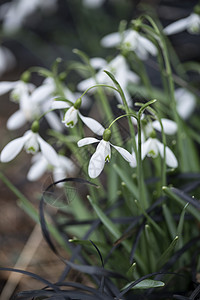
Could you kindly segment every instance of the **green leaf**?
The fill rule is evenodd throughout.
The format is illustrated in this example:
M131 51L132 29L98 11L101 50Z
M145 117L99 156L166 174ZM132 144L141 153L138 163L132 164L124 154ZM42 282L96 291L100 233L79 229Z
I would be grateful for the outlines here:
M126 170L123 170L115 164L114 163L113 167L120 177L121 179L126 185L129 190L136 199L140 198L139 197L138 191L138 187L135 184L133 180L127 172Z
M158 268L158 269L162 267L167 261L170 256L174 250L178 240L178 236L176 236L169 246L164 252L158 260L157 262Z
M172 200L174 200L183 206L185 206L186 202L189 202L187 201L179 195L176 194L173 190L173 188L169 188L165 186L161 189L163 189L164 193L168 195ZM186 209L191 215L193 215L200 223L200 214L199 210L195 208L195 207L190 204ZM182 197L184 197L184 193L183 195Z
M153 288L162 287L166 284L164 282L160 281L153 280L149 279L144 279L146 280L143 280L131 288L132 289L148 289ZM126 289L127 288L132 284L135 282L131 282L125 286L122 290Z
M99 206L95 203L94 202L90 196L88 195L87 197L90 203L101 221L112 235L113 235L115 239L119 239L120 238L122 234L118 228L116 226L106 215ZM132 251L131 250L130 244L126 241L124 241L122 242L125 247L128 251Z

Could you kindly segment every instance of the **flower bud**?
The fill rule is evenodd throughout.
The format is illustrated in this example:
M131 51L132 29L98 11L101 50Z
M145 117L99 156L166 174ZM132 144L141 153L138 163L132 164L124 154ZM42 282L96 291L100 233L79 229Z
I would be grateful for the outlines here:
M104 130L103 136L103 140L105 141L109 141L111 137L111 130L107 128L107 129Z
M156 134L155 130L152 130L150 134L151 139L152 138L156 138Z
M31 74L29 70L25 71L21 76L21 81L25 82L26 83L30 81L30 78Z
M80 98L78 98L74 104L74 108L78 110L81 106L82 102L82 99Z
M39 130L39 121L35 120L32 124L31 128L32 132L37 133Z
M198 15L200 15L200 4L197 4L194 8L194 13Z

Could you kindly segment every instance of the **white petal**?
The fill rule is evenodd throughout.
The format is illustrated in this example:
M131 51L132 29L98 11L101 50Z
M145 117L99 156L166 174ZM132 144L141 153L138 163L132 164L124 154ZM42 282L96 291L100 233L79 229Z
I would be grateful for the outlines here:
M90 8L97 8L101 6L104 1L105 0L83 0L83 5L84 5Z
M96 58L91 58L90 61L91 66L95 69L99 69L104 67L107 63L108 62L104 59L99 57L94 57Z
M176 133L177 129L177 124L173 121L168 119L162 118L161 120L163 127L164 133L170 135L172 135ZM157 120L153 122L152 123L153 128L161 132L161 126L159 121Z
M157 54L157 49L155 45L149 40L146 38L142 36L140 36L139 39L140 42L142 47L146 49L151 55L156 56Z
M86 137L88 138L84 138L78 141L77 143L78 147L80 147L90 144L98 142L101 142L97 139L92 137Z
M140 79L138 75L135 73L131 71L128 71L127 69L127 75L126 73L127 79L129 82L138 83Z
M1 60L0 69L0 74L4 73L5 71L9 70L14 66L16 62L15 58L10 50L5 47L1 46L0 49L0 62Z
M178 167L178 162L174 154L169 147L166 147L166 163L169 167L176 168Z
M93 79L95 78L90 78L86 79L80 82L77 86L78 90L83 91L84 91L93 86L97 84L95 80ZM90 92L94 91L94 89L91 89Z
M24 136L13 140L6 145L3 149L1 153L1 157L0 158L1 162L8 162L12 160L19 154L23 147L26 140L27 140L27 136Z
M41 151L44 156L48 161L51 165L55 166L59 165L58 156L56 152L52 146L51 146L39 136L38 135L38 140L40 147Z
M178 162L174 154L169 147L166 146L165 148L166 156L166 163L169 167L176 168L177 168L178 164ZM157 141L157 145L161 156L163 159L164 155L164 146L161 142Z
M151 145L151 140L153 139L149 138L148 140L143 143L142 142L141 149L141 159L143 160L148 153Z
M62 109L69 108L70 107L69 103L68 103L64 101L56 101L56 100L52 102L51 108L54 109Z
M64 131L63 130L63 127L60 119L54 112L50 112L46 114L45 117L47 121L51 127L52 128L57 131L60 132Z
M11 82L7 81L2 81L4 82L0 82L0 95L2 95L8 92L14 88L18 83L18 81Z
M67 157L60 155L58 156L59 160L59 164L60 166L58 168L63 170L68 173L71 173L75 171L76 167L73 161Z
M55 86L52 81L52 84L44 84L35 89L31 96L31 99L32 101L41 102L45 100L46 100L46 98L50 97L55 90Z
M64 123L66 127L68 127L72 128L77 124L78 120L78 109L77 109L73 106L71 106L66 112L62 121L62 123Z
M70 102L75 103L75 101L79 98L81 94L77 97L76 98L75 93L72 93L71 90L66 87L64 87L64 95L66 99L72 101ZM63 102L65 101L60 101Z
M27 175L27 179L30 181L35 181L37 180L46 172L48 164L47 160L42 156L41 157L41 158L33 164L29 170L28 174Z
M164 30L163 30L166 35L169 35L174 34L180 32L184 30L189 26L190 20L190 16L185 18L184 18L177 21L171 24L164 28Z
M88 169L88 173L91 178L95 178L99 176L103 169L105 164L106 160L109 160L111 155L110 146L109 142L104 142L106 141L102 140L101 141L97 147L96 151L92 156L89 163Z
M13 130L18 129L23 126L26 122L25 116L24 115L22 111L20 110L19 110L14 113L14 114L10 116L7 122L7 127L9 130Z
M177 110L181 118L186 119L190 116L195 108L196 104L196 100L194 94L183 88L179 88L175 90L175 97L177 104Z
M84 123L85 123L87 127L91 129L95 134L102 136L105 129L100 123L92 118L86 117L85 117L79 113L79 116Z
M121 147L110 144L121 154L121 156L133 166L135 167L136 165L136 161L135 156L131 154L125 149Z
M114 47L120 44L120 43L122 39L121 35L119 34L121 33L116 32L114 33L109 34L102 38L101 43L102 46L105 47Z

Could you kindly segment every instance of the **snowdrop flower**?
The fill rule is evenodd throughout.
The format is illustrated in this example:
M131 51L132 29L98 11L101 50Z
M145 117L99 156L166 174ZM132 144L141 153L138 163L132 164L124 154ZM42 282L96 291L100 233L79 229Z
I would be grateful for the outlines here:
M7 71L8 71L13 68L16 63L16 60L14 56L10 50L8 48L1 46L0 49L0 76Z
M41 9L46 13L52 12L55 11L57 4L57 0L47 0L49 1L33 0L29 1L25 0L14 0L0 6L0 17L3 21L3 30L7 31L8 32L14 32L20 28L26 20L28 16L29 16L36 11L36 10Z
M94 154L92 156L89 163L88 169L88 173L91 178L95 178L99 176L103 169L106 162L109 162L111 157L111 146L115 148L122 156L122 157L132 165L134 166L136 165L136 161L133 155L131 155L128 151L121 147L117 146L114 145L110 143L111 132L110 129L105 129L103 133L103 139L101 140L91 137L84 138L78 141L78 147L81 147L86 145L95 143L99 143Z
M196 13L191 13L188 17L178 20L164 28L164 32L166 35L170 35L178 33L185 30L192 34L199 34L200 32L200 15Z
M179 88L175 90L175 96L177 111L181 118L185 120L188 119L194 110L196 105L196 100L194 94L183 88Z
M25 97L30 94L29 93L33 91L35 87L33 84L24 82L25 81L19 80L18 81L14 81L12 82L8 81L4 81L0 82L0 96L7 93L11 91L10 97L13 102L17 102L18 103L20 101L21 97Z
M32 166L31 166L27 175L27 179L30 181L35 181L39 179L45 172L49 170L53 172L53 175L54 181L58 181L64 178L69 175L74 174L76 170L76 167L72 160L68 158L61 155L58 155L58 165L54 166L52 166L52 162L50 165L50 163L42 153L37 153L37 154L33 156L32 161Z
M44 102L50 98L52 98L54 93L56 92L56 88L55 83L53 78L49 77L47 78L46 78L40 86L35 89L31 95L33 103L35 101L37 101Z
M144 118L144 114L142 117L143 117L141 121L142 123L141 138L141 142L144 142L151 134L154 130L156 130L160 132L162 131L160 123L158 120L152 121L154 122L148 122L148 124ZM177 130L177 126L176 122L173 121L165 118L162 118L161 121L164 133L168 135L173 135L175 134ZM132 120L133 124L137 125L135 118L132 118ZM136 141L138 141L138 135L136 135Z
M138 83L139 81L139 77L135 73L130 70L128 65L125 59L122 55L118 55L112 60L108 63L103 59L99 58L93 58L91 61L91 65L95 68L101 69L96 73L95 79L91 78L84 80L79 83L77 87L80 91L84 91L90 87L93 86L97 84L105 84L113 86L113 82L112 81L107 74L102 71L106 70L112 73L121 86L124 91L128 104L131 105L131 98L129 93L127 89L128 84L131 83ZM120 96L117 92L113 92L117 95L116 96L120 103L122 103L122 101ZM108 89L105 90L108 91Z
M61 132L63 128L61 126L59 117L53 112L50 111L53 100L52 96L53 97L56 91L56 87L54 79L50 77L48 77L43 81L42 85L41 85L34 90L31 94L28 101L29 103L29 107L32 111L32 115L31 119L33 120L37 117L41 117L41 114L45 114L45 118L50 126L52 128L57 131ZM35 105L38 109L38 111L36 115Z
M18 129L24 125L28 121L30 122L34 120L43 113L40 106L38 102L33 102L28 94L22 94L22 96L20 98L19 105L19 109L10 116L7 122L7 128L10 130L14 130Z
M160 121L161 121L164 133L168 135L173 135L175 134L177 130L177 126L176 122L173 121L169 119L163 118ZM158 120L156 120L152 122L148 122L144 127L142 131L142 134L144 137L145 138L149 137L152 132L154 129L160 132L162 131L161 125L159 121Z
M133 29L127 29L129 30L125 30L122 34L118 32L112 33L105 36L101 41L101 45L104 47L116 47L120 46L123 50L130 51L134 51L140 59L145 60L148 58L148 54L150 54L154 56L157 55L157 49L155 45L149 40L145 37L140 34L140 33Z
M78 121L78 117L82 120L85 125L92 130L95 134L102 135L104 130L103 126L100 123L93 119L92 118L83 116L79 111L82 101L80 97L79 99L77 99L75 103L69 103L65 101L60 101L55 100L52 104L52 109L67 109L67 110L64 115L62 122L63 123L64 123L66 127L68 127L72 128L76 125Z
M58 165L58 157L56 151L45 141L41 138L37 131L38 130L38 125L33 123L37 129L37 130L35 129L34 128L32 124L32 130L28 130L23 136L15 139L8 143L3 149L0 156L0 161L5 163L10 161L14 159L21 151L24 148L27 153L35 154L36 153L40 150L50 164L54 165Z
M14 130L19 128L26 124L26 122L31 122L36 119L49 110L51 105L52 99L52 95L55 90L54 82L52 78L47 78L42 85L37 88L32 84L22 81L8 82L0 82L0 94L5 93L12 89L11 95L11 99L19 103L19 109L13 114L9 118L7 122L7 128L10 130ZM59 119L57 115L53 112L49 112L48 114L45 114L45 118L46 118L51 127L58 131L62 131L62 127Z
M160 154L161 157L164 158L164 144L161 143L158 139L150 137L141 145L141 155L142 161L146 156L154 158L158 156ZM178 164L177 160L175 156L168 146L165 147L166 159L166 163L169 167L173 168L177 168Z
M97 8L101 6L105 0L83 0L83 5L89 8Z

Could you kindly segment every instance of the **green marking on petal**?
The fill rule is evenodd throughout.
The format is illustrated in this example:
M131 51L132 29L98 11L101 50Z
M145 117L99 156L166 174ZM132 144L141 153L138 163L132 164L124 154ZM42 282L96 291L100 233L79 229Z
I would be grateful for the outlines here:
M32 146L27 149L26 150L27 153L32 153L33 155L36 151L36 149Z
M150 150L148 153L148 155L154 158L157 156L155 152L156 151Z
M106 162L109 162L110 160L110 156L108 154L105 159Z
M74 126L74 122L73 121L69 121L71 122L66 123L67 126L72 127Z

